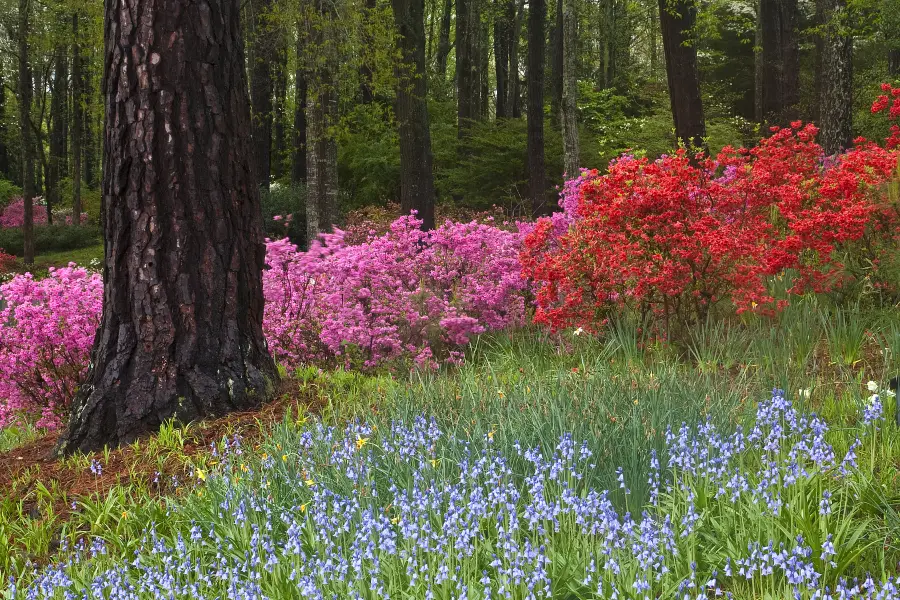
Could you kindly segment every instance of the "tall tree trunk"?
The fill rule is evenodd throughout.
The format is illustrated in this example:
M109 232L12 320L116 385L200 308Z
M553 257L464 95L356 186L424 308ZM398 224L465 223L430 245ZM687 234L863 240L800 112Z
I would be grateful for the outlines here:
M31 0L19 0L18 9L18 33L19 111L21 155L21 161L23 172L23 194L24 214L23 218L24 258L25 265L33 265L35 252L33 225L33 199L35 195L35 181L31 108L33 95L31 67L29 61L29 45Z
M463 139L476 116L476 96L479 83L474 77L477 67L477 57L473 55L473 37L478 36L478 30L472 30L472 23L473 3L477 0L456 0L456 51L458 88L457 99L458 137Z
M6 179L12 179L10 171L9 153L6 143L7 135L8 135L6 118L0 118L0 173ZM0 117L5 116L6 104L6 93L4 75L0 68Z
M363 25L364 29L362 39L363 37L362 63L360 66L360 93L362 104L371 104L374 100L373 74L372 64L375 58L371 55L375 42L372 30L374 19L374 15L377 4L376 0L365 0L364 18Z
M82 174L82 161L83 147L82 132L85 119L83 86L84 82L82 62L82 52L80 44L79 16L77 12L73 16L73 41L72 84L72 97L73 109L71 134L72 138L72 150L73 162L72 171L73 193L73 223L80 223L80 216L82 212L81 194Z
M338 111L337 80L337 52L334 21L337 17L332 3L327 0L316 0L316 23L308 23L307 38L313 47L318 48L323 57L310 72L307 102L307 171L306 204L307 242L311 243L320 233L331 231L336 220L338 191L337 170L337 146L332 129L337 125Z
M286 41L280 35L277 51L277 59L273 66L274 75L273 96L273 124L272 171L275 178L280 179L285 176L286 128L286 101L288 78L288 53Z
M696 8L691 0L659 0L661 26L666 63L670 99L676 135L680 142L691 148L698 149L705 149L706 127L700 89L696 45L690 37L696 21Z
M846 33L848 26L846 0L822 0L824 31L822 62L820 137L825 154L832 155L852 146L852 96L853 73L852 69L853 47L852 37Z
M760 0L760 25L762 49L763 74L761 108L763 118L774 124L785 126L798 117L798 107L800 100L800 79L799 43L797 33L798 21L797 0Z
M273 0L260 0L257 6L254 6L254 20L252 40L253 46L252 58L250 68L251 96L253 122L252 135L257 173L257 183L263 190L268 190L270 186L273 108L272 104L273 88L273 67L277 50L271 17Z
M434 211L435 194L433 172L433 163L427 102L427 79L425 55L424 0L392 0L395 24L398 30L401 61L398 71L398 85L396 112L399 125L400 153L401 209L404 215L416 210L425 230L433 229L435 224Z
M94 124L94 94L92 73L88 62L88 68L84 69L84 76L82 86L82 93L85 105L83 114L84 122L82 130L83 145L84 183L89 188L94 188L98 182L98 155L97 148L102 148L102 127L95 131Z
M547 6L545 0L529 0L527 74L527 88L528 98L527 121L527 157L533 217L538 217L547 213L547 189L544 147L544 90L545 38L544 26Z
M510 0L508 7L513 25L512 37L510 45L510 61L508 91L509 97L507 104L507 110L512 118L521 118L521 104L519 62L519 51L522 25L524 18L524 14L525 0L518 0L518 7L514 0Z
M511 116L508 112L508 88L511 34L512 30L512 23L509 19L507 7L511 0L507 0L498 4L501 9L495 19L493 40L494 44L495 73L496 81L496 91L495 118L502 119ZM514 8L514 0L511 1Z
M479 116L483 120L488 118L490 110L490 75L489 71L490 67L490 30L487 22L480 23L479 56L479 79L480 83L479 94Z
M763 123L765 119L765 114L763 108L763 93L764 71L762 20L762 4L763 0L756 0L755 5L754 57L754 118L757 123Z
M575 4L575 0L565 0L564 8L562 34L563 42L563 73L564 77L563 94L561 105L561 124L563 135L564 163L565 173L568 178L574 178L579 175L580 159L580 152L579 135L577 123L577 96L578 92L576 66L576 52L577 18Z
M263 299L261 276L265 251L258 190L253 174L249 111L238 3L227 0L123 0L131 10L120 10L119 2L106 2L106 128L103 179L105 253L103 318L95 341L88 378L75 397L69 426L56 449L64 454L131 442L171 418L184 422L255 406L271 395L278 376L262 331ZM132 14L151 16L133 20Z
M896 49L890 49L888 55L888 73L890 77L895 78L900 77L900 48Z
M54 76L50 111L51 119L50 150L46 200L47 208L48 223L52 223L52 208L59 205L60 193L61 165L65 163L64 146L64 125L66 117L66 106L68 71L68 64L65 46L58 46L55 51ZM77 219L72 221L77 224Z
M303 63L304 51L304 38L305 34L301 26L298 26L296 53L298 63L295 73L295 104L292 157L292 184L297 185L307 182L307 122L306 118L307 112L307 74Z
M450 49L450 38L452 15L454 0L444 0L436 59L436 63L437 79L442 83L446 81L447 66Z
M551 115L556 119L560 118L563 92L564 49L563 30L563 0L555 0L555 23L550 33L550 91Z
M658 37L659 33L658 12L657 8L651 3L649 6L649 33L650 55L650 77L651 81L656 82L657 78L659 58L658 57L658 45L659 47Z

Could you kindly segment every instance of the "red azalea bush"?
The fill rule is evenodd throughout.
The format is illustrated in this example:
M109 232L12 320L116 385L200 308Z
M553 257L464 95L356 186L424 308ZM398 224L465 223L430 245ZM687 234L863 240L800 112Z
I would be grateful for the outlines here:
M0 247L0 276L1 276L12 271L15 267L16 257L13 255L5 253L4 249Z
M768 277L792 268L799 274L790 292L826 291L845 284L848 274L838 252L852 247L867 236L886 237L896 230L897 213L884 203L883 185L891 179L898 165L895 152L858 139L855 149L827 160L815 139L817 128L799 123L778 131L751 150L726 147L715 157L692 162L684 151L652 161L625 156L612 163L606 176L591 171L566 186L561 203L563 214L540 221L526 240L522 256L523 272L539 286L536 321L557 328L572 326L597 330L611 313L626 307L636 311L663 333L671 336L704 319L718 302L729 302L736 311L773 312L784 305L773 298L766 285Z

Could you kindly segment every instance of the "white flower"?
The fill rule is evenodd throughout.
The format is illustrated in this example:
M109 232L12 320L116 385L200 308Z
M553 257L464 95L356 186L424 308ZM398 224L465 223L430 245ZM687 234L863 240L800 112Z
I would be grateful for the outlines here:
M883 390L881 393L886 397L890 398L894 398L897 394L892 390Z
M585 332L584 331L583 328L579 327L574 331L574 335L577 336L578 336Z
M874 394L869 397L868 401L868 405L870 406L874 404L880 400L879 396L878 394Z
M867 389L871 392L877 392L879 388L879 386L877 382L873 381L869 381L867 384Z
M811 390L807 388L808 389L800 389L798 392L799 396L803 398L808 399L809 398L811 394Z

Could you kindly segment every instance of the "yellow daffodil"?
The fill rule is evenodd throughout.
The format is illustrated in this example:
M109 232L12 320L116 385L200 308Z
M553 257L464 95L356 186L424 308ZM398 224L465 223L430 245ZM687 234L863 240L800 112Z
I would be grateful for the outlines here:
M196 475L199 480L204 481L206 480L206 475L201 469L197 468L196 471Z
M369 440L369 438L363 438L358 435L357 436L356 445L357 449L361 449Z

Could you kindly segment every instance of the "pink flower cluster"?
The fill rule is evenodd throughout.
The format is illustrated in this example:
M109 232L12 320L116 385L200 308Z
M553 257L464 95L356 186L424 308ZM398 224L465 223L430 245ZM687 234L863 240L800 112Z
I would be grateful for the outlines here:
M24 222L24 199L21 197L16 197L4 210L0 211L0 228L15 228L22 227ZM35 202L33 206L33 223L36 225L46 225L48 221L47 207L42 204L38 204L39 198L35 198ZM88 213L83 212L81 215L80 224L87 224L89 220ZM65 214L65 223L70 226L73 222L73 218L71 214ZM54 209L54 222L57 222L57 211Z
M524 322L526 282L522 279L518 259L523 235L483 224L447 222L432 232L422 232L414 216L397 219L386 234L370 237L364 244L346 245L343 231L322 237L307 253L298 252L287 240L269 243L264 288L267 303L264 326L273 354L286 365L335 359L350 367L371 368L388 363L433 367L443 360L458 361L458 350L474 335Z
M520 276L519 256L523 234L477 223L446 223L433 232L422 232L414 216L396 220L386 234L371 237L362 244L346 245L343 232L323 236L308 252L300 252L287 240L269 241L263 282L266 301L264 330L276 360L290 368L304 363L339 364L355 368L436 367L441 361L456 362L462 357L459 351L473 335L525 322L528 285ZM36 282L30 274L20 275L0 287L0 427L25 414L39 418L41 426L57 427L88 367L91 346L101 315L103 286L100 275L73 266L51 271L48 278Z
M48 277L36 282L30 274L19 275L0 287L0 385L0 426L7 424L23 412L39 418L38 426L53 428L59 425L61 414L68 405L87 369L90 351L102 308L102 276L71 264L66 268L51 270Z

